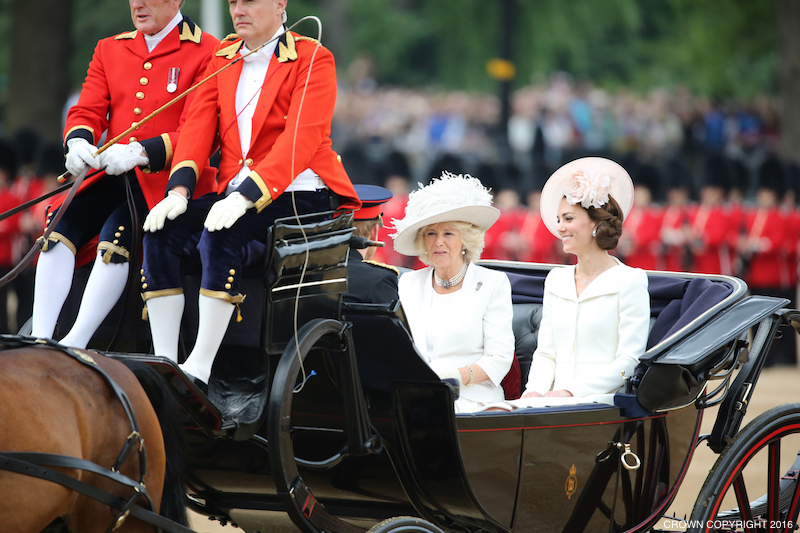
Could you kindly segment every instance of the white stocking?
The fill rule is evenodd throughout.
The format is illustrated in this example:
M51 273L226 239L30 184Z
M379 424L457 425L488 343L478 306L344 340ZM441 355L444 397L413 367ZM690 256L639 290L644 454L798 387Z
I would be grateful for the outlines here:
M75 264L75 256L69 248L62 243L58 242L47 251L39 255L35 276L34 296L32 326L32 335L41 338L52 338L59 315L69 293L73 279Z
M209 379L214 360L228 327L235 305L225 300L199 295L199 303L198 333L196 343L185 363L181 365L182 370L207 383Z
M100 325L112 309L124 291L128 278L130 266L128 262L120 263L105 263L98 253L84 291L78 315L72 329L60 342L64 345L79 348L85 348Z
M185 305L185 297L183 293L179 294L158 297L147 299L146 304L154 351L154 355L166 357L176 363L178 362L178 346L181 323Z

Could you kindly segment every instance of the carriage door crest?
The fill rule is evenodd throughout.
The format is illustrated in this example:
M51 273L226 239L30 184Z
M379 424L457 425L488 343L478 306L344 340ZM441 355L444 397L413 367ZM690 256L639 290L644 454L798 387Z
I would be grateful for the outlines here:
M576 468L574 463L569 470L569 475L565 483L565 492L568 498L571 499L571 496L576 492L577 486Z

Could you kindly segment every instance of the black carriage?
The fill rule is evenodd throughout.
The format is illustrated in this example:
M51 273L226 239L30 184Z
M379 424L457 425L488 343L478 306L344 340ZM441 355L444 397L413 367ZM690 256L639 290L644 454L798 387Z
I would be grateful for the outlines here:
M652 316L649 346L634 376L626 376L626 386L603 401L455 415L452 403L458 391L438 378L417 353L400 305L346 304L341 299L347 288L347 253L352 231L349 215L321 222L283 220L273 228L273 250L267 266L252 265L253 277L246 281L245 321L231 324L205 396L169 360L133 353L114 353L115 357L142 360L156 367L172 386L185 414L188 498L192 509L252 532L278 531L283 526L309 533L414 531L505 532L562 531L648 531L658 524L676 494L696 447L705 441L720 457L698 498L690 527L700 531L793 531L800 505L796 479L800 461L786 468L777 457L782 441L800 430L800 405L785 405L762 414L740 432L739 427L774 337L797 325L800 315L781 299L747 295L747 286L736 278L657 272L649 274ZM544 279L552 265L488 261L481 264L507 273L512 285L517 356L523 383L535 345ZM754 453L766 452L767 494L747 494L748 480L742 473ZM712 434L700 435L700 424L705 408L720 405ZM192 331L190 317L183 330ZM187 286L197 281L189 274Z

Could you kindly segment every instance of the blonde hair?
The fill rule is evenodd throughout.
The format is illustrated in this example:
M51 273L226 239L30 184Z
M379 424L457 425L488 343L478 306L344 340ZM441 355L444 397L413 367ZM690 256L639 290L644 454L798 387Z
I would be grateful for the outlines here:
M484 239L486 231L473 224L459 221L438 222L438 224L448 224L458 231L464 250L465 248L464 260L469 263L477 261L480 257L485 245ZM414 241L414 247L421 262L427 265L431 264L424 245L424 236L428 229L437 224L430 224L419 229Z

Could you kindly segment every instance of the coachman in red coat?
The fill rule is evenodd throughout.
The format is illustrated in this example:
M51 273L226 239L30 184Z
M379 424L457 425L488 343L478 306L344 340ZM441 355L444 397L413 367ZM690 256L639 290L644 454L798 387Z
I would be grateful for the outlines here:
M69 112L64 135L67 169L76 176L88 172L90 168L104 168L105 172L84 181L78 194L50 235L38 262L35 285L32 335L51 338L62 307L70 289L78 251L99 234L97 254L76 321L63 343L71 346L84 347L123 292L128 276L134 227L126 200L126 180L129 184L139 221L163 197L174 152L178 145L178 136L193 96L181 100L96 157L94 153L105 138L114 138L200 80L219 40L203 32L194 22L180 14L181 0L143 0L131 3L131 15L136 30L98 41L78 102ZM213 168L205 172L205 180L214 180ZM54 210L48 214L48 224L55 214Z
M185 244L197 235L202 266L198 335L194 348L182 368L203 383L207 383L216 354L236 305L246 297L239 290L243 258L248 247L265 243L274 219L291 215L326 211L332 208L357 209L361 204L338 155L331 148L330 129L336 98L336 73L333 55L313 39L283 30L286 0L230 0L229 8L236 34L225 38L214 53L208 71L216 71L239 57L245 58L201 87L193 101L174 159L166 198L151 210L145 223L144 258L142 285L156 354L177 359L179 331L184 302L180 273L182 254ZM203 167L219 141L221 150L219 176L215 184L204 179ZM189 202L200 191L211 193Z

